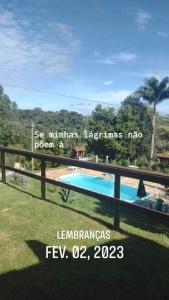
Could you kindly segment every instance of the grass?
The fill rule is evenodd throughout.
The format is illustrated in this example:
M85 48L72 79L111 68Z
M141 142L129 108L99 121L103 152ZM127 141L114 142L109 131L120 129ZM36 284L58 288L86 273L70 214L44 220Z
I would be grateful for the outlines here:
M113 222L113 209L112 205L97 200L77 193L71 193L69 203L62 202L58 189L48 184L47 191L47 201L39 200L40 184L35 180L30 180L27 190L21 192L18 186L0 184L0 298L4 300L26 299L90 299L108 299L109 294L116 300L127 298L132 299L169 299L169 278L168 274L169 266L169 227L152 221L148 217L125 210L121 210L121 232L116 232L111 228L111 237L109 241L83 240L56 240L56 230L108 230ZM88 253L93 253L93 247L98 244L103 245L123 245L125 255L123 260L116 259L86 260L74 260L70 258L66 260L45 260L45 245L57 245L66 246L66 252L70 255L73 245L86 245Z

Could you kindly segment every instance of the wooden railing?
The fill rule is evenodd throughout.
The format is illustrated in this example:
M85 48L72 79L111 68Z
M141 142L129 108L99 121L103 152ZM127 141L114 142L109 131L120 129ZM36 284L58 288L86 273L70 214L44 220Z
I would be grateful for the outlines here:
M120 200L120 182L122 176L141 180L145 180L151 182L161 184L165 186L169 186L169 176L161 173L151 172L135 169L113 166L97 163L83 161L79 160L56 156L21 150L17 150L8 148L0 148L1 156L1 160L0 167L2 171L2 182L6 184L6 170L9 170L41 181L41 198L44 199L46 198L46 183L48 183L64 188L68 189L91 196L104 201L110 201L114 203L114 227L117 231L119 229L120 221L120 214L119 207L126 207L134 211L138 211L143 213L153 218L169 223L169 215L147 208L126 201ZM104 195L75 186L59 181L54 180L46 177L46 162L50 162L62 164L67 165L76 166L82 168L88 169L114 174L114 194L112 197ZM40 175L6 165L6 154L10 154L23 156L30 159L39 159L41 162L41 175Z

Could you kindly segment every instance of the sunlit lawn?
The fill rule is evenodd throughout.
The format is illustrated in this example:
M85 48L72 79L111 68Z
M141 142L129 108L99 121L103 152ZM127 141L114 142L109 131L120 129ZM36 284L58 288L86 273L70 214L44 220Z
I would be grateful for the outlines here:
M169 299L169 229L164 225L150 221L147 217L126 210L121 211L122 220L120 233L111 229L111 239L107 241L85 240L56 240L56 230L108 230L113 223L113 209L110 204L102 203L95 199L73 192L70 196L69 203L63 202L59 193L59 189L48 185L47 190L47 201L39 199L40 186L38 181L30 181L26 190L31 194L21 192L17 186L13 187L0 183L0 285L0 299L61 299L104 299L108 293L112 293L112 299ZM123 245L125 257L121 260L116 259L88 260L54 260L46 261L45 256L45 245L59 245L67 247L67 253L70 254L73 245L85 245L88 249L88 253L92 253L95 244L116 245Z

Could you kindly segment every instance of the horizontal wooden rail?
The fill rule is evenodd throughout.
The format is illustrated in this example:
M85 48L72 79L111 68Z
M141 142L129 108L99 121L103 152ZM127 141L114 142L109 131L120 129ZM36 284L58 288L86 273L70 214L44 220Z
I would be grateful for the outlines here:
M119 167L109 166L102 164L81 161L74 159L67 158L43 154L6 148L0 148L1 156L1 160L0 167L2 170L2 180L5 184L5 170L9 170L41 181L41 198L45 200L45 183L49 183L57 186L75 191L98 199L102 201L109 201L114 204L114 225L116 229L119 229L120 214L119 207L125 207L137 212L140 212L151 217L152 218L164 221L169 223L169 215L161 212L140 206L136 204L121 200L120 199L120 177L124 176L137 179L142 179L147 181L159 183L165 185L169 185L169 176L159 173L154 172L150 172L134 169ZM108 196L92 191L72 185L66 183L61 181L57 181L46 177L45 171L46 167L45 162L50 161L68 165L73 165L78 167L100 171L115 174L115 178L114 195ZM25 156L31 158L41 159L41 175L40 175L5 165L5 153L15 154Z
M57 181L49 178L44 177L45 182L63 188L70 189L76 192L85 194L86 195L96 198L102 201L108 201L112 203L112 199L113 200L120 203L120 206L131 209L135 210L133 211L141 212L152 217L156 218L160 220L168 221L169 223L169 215L166 214L158 211L140 206L126 201L120 200L112 196L108 196L92 191L88 190L75 186L66 183L61 181ZM42 176L32 173L22 170L13 168L13 167L6 166L5 169L27 176L31 178L36 179L41 181L42 177ZM2 167L1 163L0 165L0 169Z
M75 166L88 169L104 172L108 173L117 174L120 176L122 176L137 179L143 179L143 180L161 184L164 185L169 186L169 176L162 173L146 171L145 170L141 170L124 167L116 166L111 166L99 163L89 162L68 158L63 157L44 154L33 152L23 150L19 150L6 148L1 148L0 146L0 151L5 151L5 153L9 153L24 156L28 158L34 158L46 161L54 162L62 164Z

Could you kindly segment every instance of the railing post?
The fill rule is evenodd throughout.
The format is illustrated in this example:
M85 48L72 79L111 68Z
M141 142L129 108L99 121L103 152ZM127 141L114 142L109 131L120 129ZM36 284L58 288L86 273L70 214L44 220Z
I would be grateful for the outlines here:
M120 214L119 207L120 201L119 203L120 197L120 176L119 174L115 174L114 191L114 198L115 196L114 205L114 228L117 230L119 230L120 224Z
M1 152L1 156L2 170L2 182L5 183L6 183L6 175L5 162L6 162L5 155L5 150L2 149Z
M41 162L41 178L42 176L41 181L41 199L42 199L44 200L46 196L46 188L45 184L46 170L46 164L44 159L42 159Z

